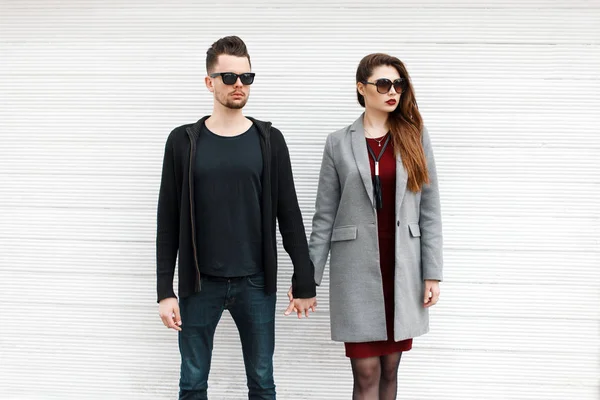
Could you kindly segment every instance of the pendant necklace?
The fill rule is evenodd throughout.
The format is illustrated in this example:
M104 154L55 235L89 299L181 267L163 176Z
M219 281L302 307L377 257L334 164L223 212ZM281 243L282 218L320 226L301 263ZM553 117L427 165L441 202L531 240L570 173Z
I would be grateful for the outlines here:
M379 147L383 146L382 145L382 142L386 139L387 135L387 133L379 139L375 138L371 138L373 139L377 142ZM373 136L364 128L365 132L370 136Z

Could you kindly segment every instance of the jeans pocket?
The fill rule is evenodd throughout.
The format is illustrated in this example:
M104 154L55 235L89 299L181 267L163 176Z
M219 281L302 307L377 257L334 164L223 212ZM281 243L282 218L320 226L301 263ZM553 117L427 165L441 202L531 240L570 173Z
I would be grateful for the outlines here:
M263 289L265 288L265 280L264 273L259 273L247 277L248 286L256 288Z

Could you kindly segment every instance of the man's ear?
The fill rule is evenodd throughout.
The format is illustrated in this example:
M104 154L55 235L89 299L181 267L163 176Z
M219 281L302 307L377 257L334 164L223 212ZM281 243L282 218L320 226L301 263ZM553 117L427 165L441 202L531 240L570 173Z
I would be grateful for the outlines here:
M205 84L208 90L212 93L214 93L214 86L212 78L211 78L208 76L206 76L205 79Z

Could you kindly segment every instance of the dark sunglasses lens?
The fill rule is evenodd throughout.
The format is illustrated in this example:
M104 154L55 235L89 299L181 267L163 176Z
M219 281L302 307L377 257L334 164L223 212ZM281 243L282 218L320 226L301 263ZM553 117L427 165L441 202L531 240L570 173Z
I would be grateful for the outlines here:
M240 76L240 77L242 84L246 85L250 85L253 83L254 79L254 75L250 73L245 73L241 75Z
M237 80L237 75L232 73L226 73L222 75L222 80L224 84L229 85L234 85Z
M405 86L404 81L405 83L405 81L401 79L398 79L394 81L394 88L396 92L400 92L404 90Z
M388 93L392 85L391 81L387 79L381 79L376 81L376 83L377 91L382 94Z

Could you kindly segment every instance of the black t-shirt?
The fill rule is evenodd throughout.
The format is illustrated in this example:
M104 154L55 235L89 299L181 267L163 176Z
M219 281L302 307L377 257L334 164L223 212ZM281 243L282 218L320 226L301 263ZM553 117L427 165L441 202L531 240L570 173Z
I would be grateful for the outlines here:
M262 189L261 179L263 164L258 128L254 125L246 132L234 137L217 136L204 125L198 138L194 174L195 208L199 267L201 274L223 277L237 277L255 274L262 271L261 197Z

